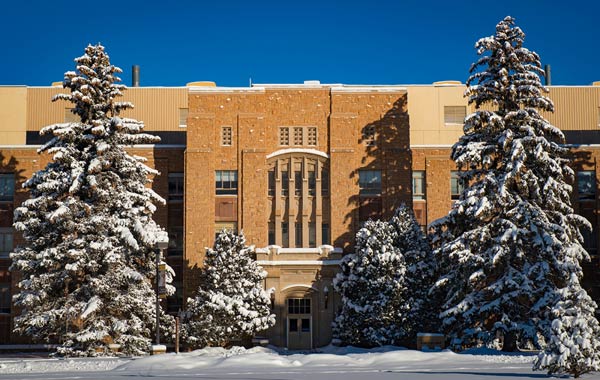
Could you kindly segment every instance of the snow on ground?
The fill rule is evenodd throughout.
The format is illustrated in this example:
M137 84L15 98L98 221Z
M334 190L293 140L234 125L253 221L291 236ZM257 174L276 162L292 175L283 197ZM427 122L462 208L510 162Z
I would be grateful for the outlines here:
M328 346L315 353L298 353L258 347L250 349L235 347L228 350L220 348L208 348L187 353L161 355L141 358L33 359L0 358L0 379L121 379L144 378L187 379L193 378L208 379L276 379L280 380L307 379L313 380L414 379L430 380L435 379L527 379L548 377L544 372L533 372L531 368L534 356L530 354L515 354L503 355L495 350L479 349L457 354L450 351L434 352L423 352L388 346L369 350L350 347L338 347ZM597 374L583 376L584 379L600 379Z

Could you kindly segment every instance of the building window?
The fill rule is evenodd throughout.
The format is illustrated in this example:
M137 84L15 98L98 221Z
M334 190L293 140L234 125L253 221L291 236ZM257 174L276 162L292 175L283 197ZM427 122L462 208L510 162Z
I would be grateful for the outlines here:
M417 200L421 200L425 199L425 171L413 171L412 178L412 183L413 199Z
M182 128L187 126L187 120L189 112L188 108L180 108L179 111L179 127L183 127Z
M284 222L282 224L281 222L282 240L282 247L289 247L289 227L288 223Z
M15 179L14 174L10 173L11 174L0 174L0 202L13 202L14 198L15 188Z
M316 223L312 222L310 222L308 228L309 226L309 232L308 236L309 240L309 247L313 248L316 247Z
M272 169L268 171L268 196L275 196L276 186L275 171L276 170Z
M276 244L275 231L275 224L273 223L269 223L268 226L268 245L272 245Z
M309 171L308 172L308 191L310 196L315 196L316 194L316 172L313 170Z
M295 223L295 247L300 248L298 247L302 247L303 236L302 235L303 231L302 227L302 223Z
M323 223L321 227L322 231L322 244L326 244L327 245L331 244L330 239L330 231L329 224L325 223Z
M451 177L450 181L451 191L451 199L453 200L457 200L460 198L460 194L463 192L464 188L464 182L462 178L460 176L458 171L451 171Z
M321 195L324 196L328 196L329 194L329 174L327 170L322 170L321 173Z
M381 188L382 190L381 181L381 171L377 170L359 170L359 195L381 195Z
M289 144L289 128L287 127L280 127L279 130L279 145L288 146Z
M317 128L315 127L308 127L307 130L307 145L312 146L316 146L317 144Z
M80 118L78 114L73 113L74 108L65 108L64 118L64 122L67 123L75 123L80 122L81 119Z
M444 124L463 124L466 116L466 106L444 106Z
M303 145L303 136L304 128L302 127L294 127L293 130L294 136L293 134L294 141L294 145L298 146Z
M9 227L7 228L0 228L0 258L8 258L10 253L13 248L13 229Z
M591 200L596 200L596 186L597 188L596 180L596 176L595 171L578 171L577 174L577 178L578 198L580 201Z
M376 129L375 125L371 124L369 124L363 128L362 138L364 145L368 146L372 146L376 145Z
M289 298L288 301L288 314L311 314L311 307L310 298Z
M232 144L232 139L233 135L232 128L231 126L222 126L221 129L221 145L224 146L231 146Z
M11 303L10 284L6 283L1 283L0 286L0 314L10 314L11 310Z
M220 170L215 172L216 184L216 195L237 195L238 183L237 170Z
M181 226L178 227L170 226L168 228L168 236L169 238L167 254L170 256L183 256L183 241L184 243L183 227Z
M295 189L295 195L297 196L301 196L302 194L302 185L303 181L302 172L301 170L296 170L294 173L294 177L295 185L294 183Z
M281 172L281 176L282 188L281 187L282 196L288 196L289 190L289 175L287 170Z
M168 201L182 201L184 193L184 173L168 173Z

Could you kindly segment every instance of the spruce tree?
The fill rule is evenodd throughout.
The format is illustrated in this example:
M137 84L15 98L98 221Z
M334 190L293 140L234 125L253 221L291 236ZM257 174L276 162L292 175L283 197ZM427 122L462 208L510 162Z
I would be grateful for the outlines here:
M589 223L572 211L570 196L574 173L570 167L562 132L542 117L538 111L552 112L554 107L540 81L543 72L538 55L523 46L524 34L511 17L507 17L497 25L495 35L480 39L476 44L477 53L482 56L472 65L465 95L476 110L465 118L464 134L453 147L451 156L460 170L465 189L447 216L434 222L432 240L442 273L436 284L437 293L445 296L441 316L444 328L456 347L472 346L479 343L492 344L497 330L505 333L504 349L514 349L518 339L522 344L541 345L550 335L550 311L559 299L557 290L566 287L573 275L578 279L582 277L581 260L590 259L581 244L580 228L589 228Z
M107 343L121 344L122 353L138 355L148 351L155 318L153 283L156 271L154 245L160 229L152 219L157 204L165 201L147 186L158 172L145 165L143 158L129 155L123 146L158 142L159 138L141 132L144 124L135 120L118 117L121 111L133 106L129 103L116 101L126 87L118 84L120 69L111 64L103 46L99 45L86 47L84 55L76 59L76 71L66 71L63 86L71 92L55 96L53 100L64 100L74 105L72 112L80 118L79 122L50 125L41 130L41 134L51 136L51 140L40 148L38 152L50 154L53 160L24 183L31 197L15 210L15 228L24 235L25 244L12 254L12 270L20 273L19 291L14 297L15 303L23 312L15 318L15 331L42 341L61 341L60 353L71 355L94 355L108 353Z
M406 331L409 344L416 342L416 334L420 332L436 332L439 328L437 301L428 293L435 279L436 271L436 263L428 240L415 219L412 209L403 204L396 211L390 222L391 226L395 229L396 237L394 245L404 256L406 269L405 280L405 292L404 297L407 311L405 315L400 315L400 320L404 321L403 326Z
M341 310L333 323L333 336L345 344L366 347L372 347L398 343L408 335L403 321L408 309L404 296L405 290L405 261L402 253L395 245L398 233L389 222L368 220L357 233L355 251L343 257L340 265L341 269L333 283L335 289L341 296Z
M218 235L212 249L207 249L204 265L201 275L201 284L195 298L188 300L185 329L188 341L192 346L201 347L208 345L213 346L222 346L250 338L257 333L267 329L275 324L275 315L271 313L270 291L263 290L263 282L267 274L251 256L251 249L245 246L245 238L243 234L237 234L230 230L223 230Z

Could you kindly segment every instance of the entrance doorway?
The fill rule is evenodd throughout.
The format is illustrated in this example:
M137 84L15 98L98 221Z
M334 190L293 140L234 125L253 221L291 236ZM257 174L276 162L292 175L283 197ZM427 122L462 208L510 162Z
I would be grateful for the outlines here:
M304 350L312 348L312 328L311 299L309 298L287 298L287 345L288 349L297 350Z

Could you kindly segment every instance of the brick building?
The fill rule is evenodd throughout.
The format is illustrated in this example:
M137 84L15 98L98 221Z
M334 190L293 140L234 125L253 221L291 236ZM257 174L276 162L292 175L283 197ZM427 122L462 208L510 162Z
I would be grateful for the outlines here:
M159 145L131 147L133 153L145 156L160 173L152 187L168 201L155 215L157 222L168 230L170 238L167 260L176 272L177 296L170 298L165 306L173 313L184 307L183 300L195 293L205 251L221 227L244 231L249 245L254 245L257 259L268 273L264 287L275 288L273 304L278 323L265 334L274 345L304 349L325 345L331 341L331 322L340 303L331 286L342 254L353 249L353 237L361 222L371 218L388 218L401 203L412 204L420 224L424 226L447 212L460 189L453 162L449 160L450 147L462 133L462 120L471 110L462 96L465 86L457 82L438 82L431 85L389 86L326 85L311 81L296 85L259 84L244 88L220 88L209 82L194 82L185 87L168 88L134 87L125 92L125 100L133 102L136 108L123 114L145 122L146 130L163 138ZM35 152L42 139L37 132L45 125L72 120L67 103L49 101L54 94L64 91L59 87L0 87L0 204L0 344L22 342L23 338L10 333L12 318L16 312L10 301L17 279L8 272L8 252L21 241L12 228L12 210L28 196L20 188L20 183L47 164L48 158ZM600 86L566 87L553 86L550 95L556 105L556 114L544 116L564 131L573 149L577 179L573 198L576 209L593 223L594 231L586 237L586 247L595 259L586 268L588 274L597 271L598 206L596 157L600 152L600 97ZM594 276L588 275L586 285L597 301L600 297Z

